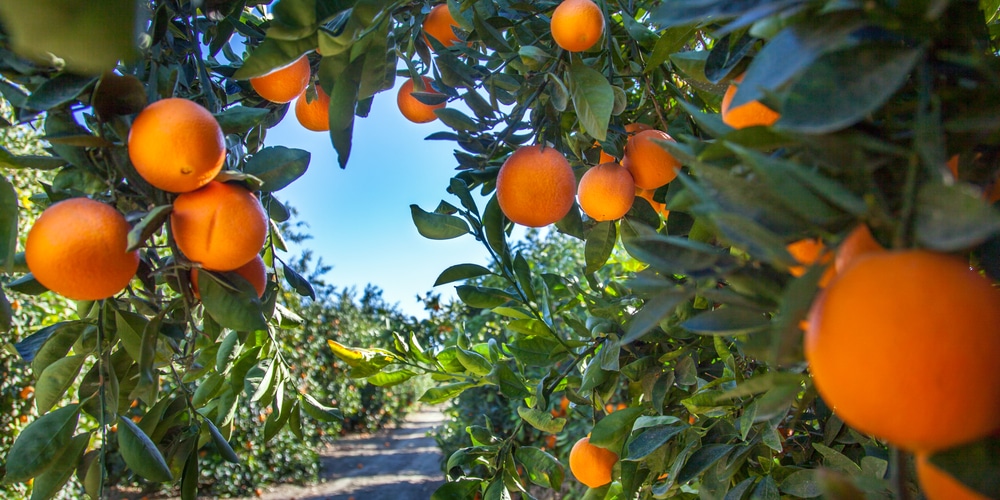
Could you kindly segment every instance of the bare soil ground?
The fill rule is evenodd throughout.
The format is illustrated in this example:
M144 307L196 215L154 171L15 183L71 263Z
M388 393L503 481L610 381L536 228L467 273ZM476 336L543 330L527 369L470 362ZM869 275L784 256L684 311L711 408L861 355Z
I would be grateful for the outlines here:
M282 485L266 490L261 498L276 500L304 500L308 499L343 500L426 500L445 480L440 468L441 454L434 440L427 432L444 422L445 417L436 407L426 407L410 415L400 427L370 435L344 437L321 451L320 483L309 486Z

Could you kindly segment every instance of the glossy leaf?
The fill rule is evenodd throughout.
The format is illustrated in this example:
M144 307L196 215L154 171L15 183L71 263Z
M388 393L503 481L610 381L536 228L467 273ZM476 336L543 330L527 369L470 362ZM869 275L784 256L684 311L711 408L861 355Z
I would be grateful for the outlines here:
M600 141L607 139L607 131L614 103L614 92L609 82L600 72L580 62L576 62L569 68L568 75L569 87L574 107L579 121L585 131L591 136Z
M538 409L521 406L517 410L518 415L527 423L540 431L554 434L561 432L567 421L567 418L557 417L553 417L549 411L539 410Z
M31 423L20 432L5 459L7 468L4 481L8 483L25 482L43 472L50 467L71 441L79 416L80 404L72 404L47 413Z
M308 151L280 146L273 146L262 149L248 159L244 168L245 173L255 176L263 182L259 189L264 192L274 192L282 189L303 175L306 171L310 161L311 155Z
M69 388L74 383L87 356L83 355L75 355L59 359L48 365L38 377L35 392L35 403L39 414L45 414L60 400Z
M91 433L83 433L74 436L54 460L52 465L34 479L31 491L31 500L46 500L54 497L63 487L68 482L87 447L91 438Z
M263 316L260 299L250 283L243 280L230 283L224 281L213 273L202 271L199 275L199 286L203 304L207 313L223 327L241 331L266 330L266 322Z
M419 233L426 238L438 240L452 239L469 233L469 228L466 221L456 216L423 211L418 205L410 204L411 215Z
M432 286L437 286L452 282L459 281L486 275L492 273L489 269L479 265L473 264L457 264L445 269L438 277Z
M155 482L164 482L173 480L173 476L163 456L149 437L130 419L120 415L118 423L118 442L122 457L130 469L147 480Z
M131 252L139 248L163 226L172 211L172 205L162 205L153 208L129 231L128 235L126 252Z

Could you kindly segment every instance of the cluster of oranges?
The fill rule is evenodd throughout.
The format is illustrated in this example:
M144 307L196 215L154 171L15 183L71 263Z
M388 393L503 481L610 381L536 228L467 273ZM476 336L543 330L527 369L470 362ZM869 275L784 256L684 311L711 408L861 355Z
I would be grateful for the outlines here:
M129 158L137 173L151 186L175 195L169 220L169 233L181 254L195 265L191 277L194 295L199 297L197 268L221 272L232 271L247 279L261 297L266 283L266 268L259 254L265 242L269 223L261 204L254 194L242 186L215 180L225 163L226 149L223 133L214 116L199 104L182 98L167 98L150 104L135 117L127 139ZM125 288L139 269L138 250L127 251L130 226L121 213L112 206L86 198L70 198L47 207L28 232L25 249L25 259L36 280L54 292L76 300L99 300L115 295ZM308 128L321 131L326 124L326 95L317 87L319 99L307 104L304 93L311 75L308 60L303 56L290 65L251 80L251 85L263 98L276 102L288 102L299 96L296 109L299 120Z
M539 227L554 223L566 216L576 199L584 212L593 219L599 221L617 220L629 212L637 195L646 199L655 210L665 214L664 205L653 199L653 192L674 179L681 164L675 157L663 148L659 141L673 141L666 133L641 124L630 124L626 129L630 134L621 164L601 151L602 163L587 170L577 182L571 166L564 156L553 149L537 145L520 147L509 156L498 172L496 188L498 202L504 214L513 222L527 226Z

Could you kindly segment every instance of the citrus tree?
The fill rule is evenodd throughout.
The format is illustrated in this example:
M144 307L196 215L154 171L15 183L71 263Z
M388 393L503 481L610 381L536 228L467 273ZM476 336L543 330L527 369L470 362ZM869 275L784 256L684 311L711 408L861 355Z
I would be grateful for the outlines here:
M445 345L422 341L422 332L398 331L391 349L328 343L353 377L386 387L426 374L437 383L421 399L444 402L470 389L493 386L517 411L510 428L469 427L472 444L449 456L439 498L534 496L531 485L558 490L570 471L591 498L680 497L736 498L910 496L915 468L930 498L998 494L995 439L1000 401L991 363L996 344L999 215L993 207L997 153L996 1L860 2L789 0L612 1L568 0L562 2L317 0L165 2L0 2L6 44L1 91L23 120L41 113L53 157L7 157L12 166L60 169L43 199L75 208L57 211L24 253L31 272L11 285L24 292L48 288L81 301L78 314L17 344L22 355L39 361L36 397L42 417L23 431L7 458L6 481L34 480L39 497L58 488L75 469L92 495L127 471L157 482L180 478L182 495L192 496L198 470L197 451L205 442L231 457L226 432L242 398L272 406L264 434L335 410L293 389L273 332L296 323L296 314L276 303L278 284L309 296L311 286L278 258L283 244L273 226L288 215L275 194L305 170L309 153L261 143L298 95L297 116L309 129L327 129L343 167L349 162L353 122L400 76L399 110L413 122L441 121L452 130L428 138L455 142L457 174L446 187L449 197L431 211L412 206L413 223L428 239L477 238L494 265L458 263L442 272L437 285L484 277L456 288L463 304L489 315L489 336L462 330ZM550 226L584 242L584 264L571 272L553 272L527 259L509 239L513 225ZM587 431L562 462L521 429L559 435L570 424ZM5 193L3 261L14 270L17 204ZM239 272L259 253L267 270L263 295L251 283L261 273ZM64 244L79 231L81 246L115 236L113 253ZM82 372L77 400L49 412ZM110 449L118 450L127 468L108 471ZM80 428L81 411L98 423Z

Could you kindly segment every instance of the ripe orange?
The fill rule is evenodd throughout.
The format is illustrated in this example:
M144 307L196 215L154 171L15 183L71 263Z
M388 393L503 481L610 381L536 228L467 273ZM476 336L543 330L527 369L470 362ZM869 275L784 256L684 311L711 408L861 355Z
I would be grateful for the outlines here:
M287 103L299 96L308 85L311 74L311 69L307 57L304 55L292 63L262 76L251 78L249 83L259 95L269 101L276 103Z
M631 173L637 186L643 189L656 189L668 183L674 179L681 164L675 157L660 146L655 140L674 141L669 135L659 130L644 130L629 138L627 142L624 157L622 163Z
M805 355L818 391L841 419L853 427L910 451L933 451L965 443L989 434L1000 427L1000 385L995 384L995 354L1000 348L1000 337L994 329L1000 322L1000 292L968 266L967 261L923 250L873 252L845 269L812 305L805 341Z
M959 155L954 155L947 161L946 166L952 174L953 178L957 179L958 177Z
M414 91L414 83L412 79L409 79L401 85L397 95L397 105L404 117L413 122L418 123L427 123L435 120L437 117L433 110L445 107L445 103L430 105L423 103L411 95ZM425 92L434 93L434 89L430 85L431 79L422 76Z
M172 234L178 247L189 260L201 263L205 269L220 271L234 270L247 263L256 256L264 244L268 228L268 220L257 198L247 190L237 185L213 181L199 190L179 195L174 202L170 219Z
M929 461L928 453L921 453L916 456L916 469L918 481L927 500L988 500L988 497L969 488L952 476L937 467Z
M628 137L632 136L639 132L647 130L652 130L652 126L642 123L628 123L624 128ZM611 162L617 162L618 159L604 152L601 148L599 152L600 155L598 164L601 164ZM595 141L594 146L600 148L599 142Z
M224 164L226 152L224 135L214 116L207 109L192 101L180 98L168 98L155 102L142 110L133 123L128 136L128 151L132 164L143 179L161 190L178 193L195 190L210 182L219 172Z
M129 225L122 214L110 206L87 198L73 198L56 203L44 210L29 231L25 245L26 262L35 279L50 290L73 300L98 300L113 296L126 287L136 273L139 262L138 251L126 252Z
M560 408L564 416L567 412L570 404L570 400L565 396L563 396L560 401Z
M262 297L265 291L267 275L266 267L262 258L258 255L242 266L233 271L247 280L253 287L257 293L258 297ZM192 268L190 277L193 292L195 297L200 299L200 294L198 282L198 268Z
M663 215L663 217L667 217L670 211L665 209L665 203L661 203L654 200L655 190L647 190L636 187L635 195L644 199L649 202L649 203L656 212Z
M446 4L440 4L431 9L426 17L423 24L423 29L426 41L428 36L434 38L446 47L450 47L462 41L453 31L453 27L459 27L458 23L451 14ZM428 40L426 45L431 46L431 44Z
M860 256L868 253L881 251L885 250L873 237L867 225L863 224L859 224L841 243L838 247L834 263L834 268L837 273L843 272L845 268Z
M591 0L565 0L557 6L552 15L550 25L553 39L562 48L570 52L580 52L590 49L599 41L605 30L605 20L601 9Z
M730 110L730 105L737 90L737 85L744 79L742 74L733 80L724 95L721 107L722 121L735 129L740 129L753 126L771 126L780 118L780 114L769 108L758 101L751 101Z
M545 437L545 447L551 450L555 449L557 443L557 439L556 435L552 434L549 435Z
M618 220L631 209L635 196L635 183L629 171L616 162L609 162L591 168L581 177L577 192L579 205L587 215L598 221Z
M329 131L329 110L330 98L321 87L317 84L317 98L308 103L305 90L298 98L295 105L295 115L300 124L305 128L312 131Z
M800 277L806 273L808 267L818 262L822 259L822 263L828 263L831 257L826 253L825 245L817 239L809 238L796 241L786 246L786 249L801 266L792 266L789 270L790 274L796 277Z
M541 227L560 221L572 208L576 190L576 178L567 160L555 148L535 146L521 146L505 161L498 173L496 187L498 202L503 213L513 222L530 227Z
M572 448L569 458L571 472L578 481L591 488L598 488L612 481L611 472L614 465L618 460L618 455L609 450L589 444L589 436L580 439Z

